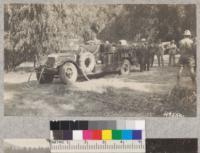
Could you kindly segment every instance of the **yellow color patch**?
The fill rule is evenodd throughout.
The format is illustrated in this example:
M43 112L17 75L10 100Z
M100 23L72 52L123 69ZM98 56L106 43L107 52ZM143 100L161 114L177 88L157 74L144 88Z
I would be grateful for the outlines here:
M112 140L112 130L102 130L102 140Z

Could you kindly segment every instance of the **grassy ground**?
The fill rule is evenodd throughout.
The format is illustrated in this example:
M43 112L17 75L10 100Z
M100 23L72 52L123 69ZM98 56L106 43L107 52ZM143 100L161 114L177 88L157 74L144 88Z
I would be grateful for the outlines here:
M4 97L5 101L5 115L18 115L29 116L33 115L42 116L53 116L57 115L62 116L138 116L142 117L149 116L165 116L169 117L174 116L196 116L196 92L189 77L185 74L181 87L176 87L176 76L177 68L165 66L164 68L160 68L156 65L148 72L139 72L137 68L128 76L121 76L117 74L109 74L99 78L94 78L89 81L80 81L70 86L63 85L59 80L55 80L52 84L39 85L34 74L29 84L27 81L30 74L29 70L24 71L20 70L16 72L5 73L4 87L5 91ZM167 65L167 57L165 57L165 65Z

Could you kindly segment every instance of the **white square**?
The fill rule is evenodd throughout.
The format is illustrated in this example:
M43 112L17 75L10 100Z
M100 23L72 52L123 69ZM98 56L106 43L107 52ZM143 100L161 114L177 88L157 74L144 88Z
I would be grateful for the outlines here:
M73 130L73 140L83 140L83 131L81 130Z
M134 127L135 121L133 120L126 120L126 129L134 129Z
M54 140L52 139L54 139L53 132L51 129L50 134L50 139Z
M136 120L135 123L135 129L141 130L145 130L145 121L143 120Z

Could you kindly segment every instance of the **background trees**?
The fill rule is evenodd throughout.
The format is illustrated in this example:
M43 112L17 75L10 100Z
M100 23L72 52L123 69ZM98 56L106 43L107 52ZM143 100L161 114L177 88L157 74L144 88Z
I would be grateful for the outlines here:
M178 41L182 36L183 31L186 29L190 29L193 35L196 36L196 10L195 5L69 5L59 4L53 5L31 4L9 4L4 6L4 31L5 29L4 42L5 68L7 70L12 70L21 63L25 61L34 61L36 57L40 56L42 54L48 54L52 52L57 52L61 49L66 48L67 40L70 39L77 39L81 41L85 41L89 40L96 35L99 39L114 42L120 39L125 39L129 41L137 41L143 37L155 41L159 38L163 41L174 39Z

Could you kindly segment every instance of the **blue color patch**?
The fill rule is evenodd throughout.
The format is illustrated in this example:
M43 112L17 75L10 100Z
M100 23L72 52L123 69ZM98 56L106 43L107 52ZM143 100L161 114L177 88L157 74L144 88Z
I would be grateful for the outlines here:
M141 140L142 138L142 130L133 130L132 133L132 139L135 140Z
M122 130L122 140L132 140L132 130Z

